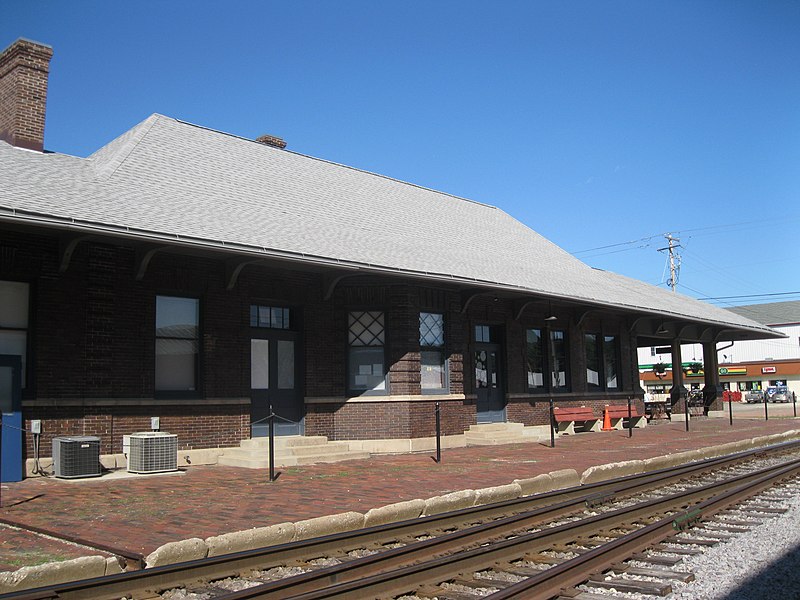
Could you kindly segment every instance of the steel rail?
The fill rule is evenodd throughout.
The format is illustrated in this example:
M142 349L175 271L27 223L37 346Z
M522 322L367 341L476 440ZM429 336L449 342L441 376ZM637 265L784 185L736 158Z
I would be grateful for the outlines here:
M324 586L352 581L427 560L437 556L459 552L473 546L478 546L513 535L518 535L531 528L586 508L611 501L619 495L629 495L653 488L653 480L647 485L640 483L605 492L594 493L479 524L471 527L405 546L382 551L373 555L267 583L260 585L258 598L265 600L283 600L288 595L294 595L319 589ZM670 473L659 479L659 487L680 480Z
M188 583L218 579L331 554L341 554L348 551L436 532L444 537L446 531L476 523L525 519L517 516L559 505L566 513L570 502L575 506L590 499L611 494L630 494L661 486L763 454L791 451L800 447L800 442L787 442L780 444L670 468L515 499L456 511L327 536L166 566L38 588L4 595L8 600L85 599L112 599L180 587ZM346 580L347 564L314 571L324 578ZM402 564L391 550L382 550L392 565ZM350 561L353 565L375 561L372 556Z
M680 493L648 501L578 521L474 548L456 554L350 581L299 594L289 593L287 587L283 591L282 600L357 600L392 597L404 594L412 594L422 586L434 586L458 577L460 573L469 573L489 569L499 563L507 563L546 549L558 543L568 543L581 536L651 518L654 514L681 510L690 505L703 502L722 492L724 498L743 497L747 492L744 487L760 486L767 487L775 480L800 473L800 458L785 464L774 466ZM249 600L270 598L269 584L218 596L216 600ZM547 598L549 591L542 594L537 591L528 595L527 590L524 595L507 597L534 598ZM575 581L577 576L571 573L571 579L558 580L555 594L570 581ZM663 520L672 527L673 518ZM620 558L615 554L612 564ZM729 494L723 493L739 486ZM585 572L579 582L586 579ZM728 504L736 502L733 498Z
M565 588L579 584L587 579L587 573L604 572L619 563L665 539L674 534L674 517L667 517L587 552L489 596L492 600L531 599L547 598L557 595ZM800 463L794 463L746 484L739 485L732 489L701 502L693 507L700 515L707 516L728 508L774 485L777 481L787 477L797 476L800 471Z

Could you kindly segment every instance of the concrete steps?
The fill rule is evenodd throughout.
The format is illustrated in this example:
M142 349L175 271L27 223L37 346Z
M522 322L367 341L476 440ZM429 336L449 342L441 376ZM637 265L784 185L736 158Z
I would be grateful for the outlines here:
M520 423L486 423L473 425L465 433L466 444L470 446L483 445L498 445L537 442L545 438L546 434L542 427L526 427Z
M274 438L275 465L284 467L317 463L327 463L348 460L369 458L369 452L351 451L348 442L331 442L324 436L279 436ZM238 448L226 448L217 461L220 465L259 469L269 468L269 438L252 438L247 440L243 440Z

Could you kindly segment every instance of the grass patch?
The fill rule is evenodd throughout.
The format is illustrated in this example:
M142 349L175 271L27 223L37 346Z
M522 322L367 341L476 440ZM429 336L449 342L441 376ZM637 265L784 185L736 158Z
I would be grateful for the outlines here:
M31 551L26 551L16 554L14 557L3 560L8 564L16 567L33 566L37 566L50 563L59 562L63 562L72 558L59 553L52 553L40 550L35 550Z

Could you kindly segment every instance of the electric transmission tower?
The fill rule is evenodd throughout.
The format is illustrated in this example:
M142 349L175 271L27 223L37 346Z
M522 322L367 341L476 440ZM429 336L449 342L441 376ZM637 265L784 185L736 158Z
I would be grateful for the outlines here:
M669 284L673 292L675 292L679 275L681 263L681 258L676 249L680 247L680 239L673 237L671 233L664 234L664 236L668 242L668 246L657 250L660 252L665 251L669 251L669 257L670 275Z

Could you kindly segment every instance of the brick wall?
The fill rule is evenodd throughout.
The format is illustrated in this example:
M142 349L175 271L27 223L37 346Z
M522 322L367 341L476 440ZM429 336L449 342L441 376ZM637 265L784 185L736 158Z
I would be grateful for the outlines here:
M405 402L401 401L377 402L351 402L315 404L307 405L306 422L306 435L324 435L333 440L402 439L435 436L435 401L421 401ZM440 421L443 435L454 435L463 433L475 420L474 404L463 401L440 401Z
M25 410L25 429L30 431L30 419L39 419L43 422L39 457L51 456L52 438L63 436L99 436L101 440L101 454L122 453L122 436L141 431L151 431L151 417L160 417L160 431L177 434L179 449L190 449L238 446L240 440L249 437L249 405L193 405L187 406L105 406L101 405L49 407L33 407ZM32 458L34 454L32 434L25 434L26 458Z
M236 444L248 435L249 405L237 403L250 395L250 338L257 333L249 325L250 304L289 307L301 340L304 371L299 397L341 398L341 402L307 404L306 432L338 439L360 439L426 437L434 434L434 399L409 401L347 402L347 315L350 310L383 310L386 317L386 363L389 370L389 395L420 395L419 311L443 313L451 394L467 394L467 400L441 401L443 434L460 434L476 421L473 383L472 330L477 322L495 325L503 355L504 391L512 396L507 408L508 420L532 425L547 423L541 397L526 396L525 328L544 327L545 306L527 308L518 321L518 304L484 295L471 299L468 310L461 312L466 297L457 292L393 279L358 276L337 282L321 273L257 264L244 266L233 289L227 289L234 263L229 258L156 252L142 278L136 278L143 249L80 239L65 270L61 270L63 250L71 241L40 233L4 230L0 236L0 279L28 281L31 287L29 377L24 394L26 419L43 419L45 436L42 452L46 455L53 434L102 435L104 452L117 451L123 434L149 429L151 416L162 417L161 430L178 433L181 445L197 448ZM198 398L204 402L168 402L154 397L155 297L160 294L199 298L201 315ZM600 413L604 403L623 403L633 384L628 381L636 352L623 324L609 319L588 324L620 334L624 390L614 394L587 394L584 381L583 336L572 314L559 314L559 324L570 332L572 394L557 401L589 403Z

